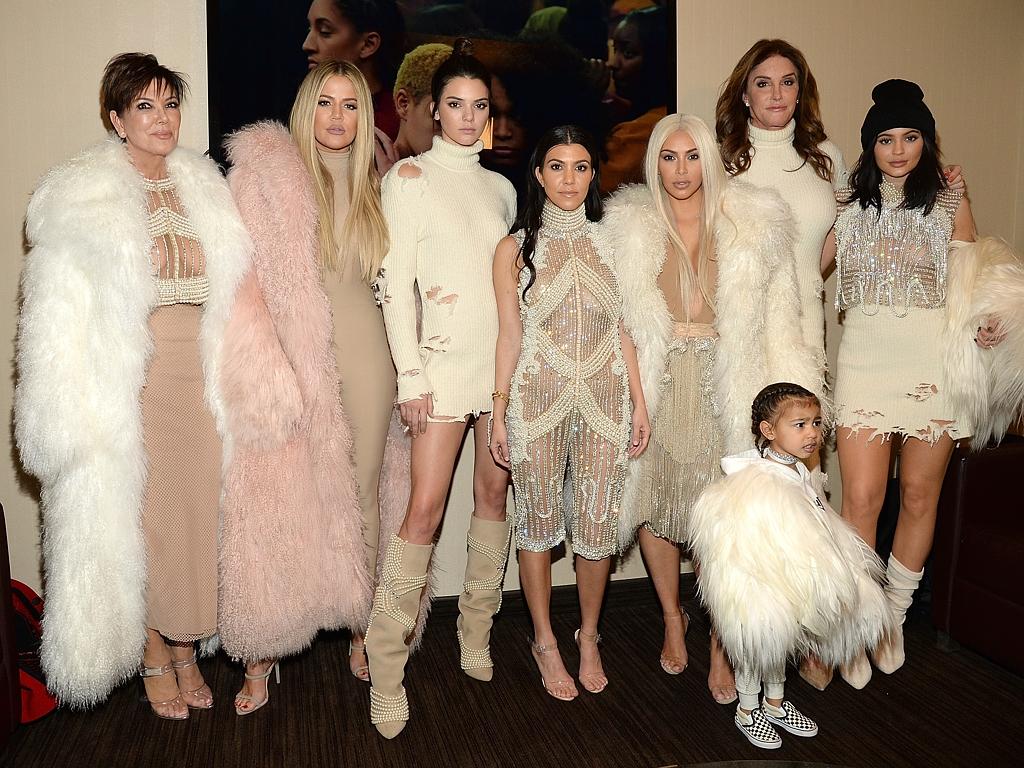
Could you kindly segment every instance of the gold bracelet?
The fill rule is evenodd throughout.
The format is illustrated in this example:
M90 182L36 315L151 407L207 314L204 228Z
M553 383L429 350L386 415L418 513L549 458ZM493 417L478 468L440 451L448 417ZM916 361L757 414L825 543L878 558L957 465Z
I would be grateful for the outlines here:
M499 398L503 400L508 404L509 402L509 398L507 394L503 392L496 390L491 395L492 399Z

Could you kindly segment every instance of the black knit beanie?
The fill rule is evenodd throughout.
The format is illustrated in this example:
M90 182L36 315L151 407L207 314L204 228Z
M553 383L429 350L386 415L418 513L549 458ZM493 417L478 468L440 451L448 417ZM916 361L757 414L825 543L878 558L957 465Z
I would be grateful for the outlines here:
M892 79L876 85L872 91L873 106L869 109L861 129L861 139L862 147L865 151L872 147L878 135L893 128L913 128L928 136L935 143L935 119L923 100L924 93L916 83L900 79Z

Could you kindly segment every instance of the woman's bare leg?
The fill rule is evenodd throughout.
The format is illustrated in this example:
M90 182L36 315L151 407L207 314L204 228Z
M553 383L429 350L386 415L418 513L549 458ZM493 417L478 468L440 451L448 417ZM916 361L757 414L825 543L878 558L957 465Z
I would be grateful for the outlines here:
M536 552L525 550L519 550L519 569L521 586L529 609L534 630L534 657L539 669L545 689L556 698L567 700L577 697L578 692L572 679L565 667L560 654L557 650L557 643L550 620L551 570L551 551ZM537 647L546 649L538 653Z
M399 532L399 537L412 544L425 545L432 543L443 516L445 500L452 480L456 458L466 430L465 422L443 423L428 423L427 430L412 440L411 459L411 491L406 515Z
M680 606L679 593L679 578L681 558L679 548L675 543L657 536L645 526L640 528L639 539L642 555L660 603L664 622L664 637L661 655L661 665L668 672L679 674L687 667L688 657L685 642L685 632L687 621Z
M607 557L597 560L590 560L576 555L576 574L581 616L581 623L578 638L580 653L580 666L579 675L581 684L590 692L597 693L603 690L608 684L608 680L604 672L597 642L599 617L610 572L611 558Z

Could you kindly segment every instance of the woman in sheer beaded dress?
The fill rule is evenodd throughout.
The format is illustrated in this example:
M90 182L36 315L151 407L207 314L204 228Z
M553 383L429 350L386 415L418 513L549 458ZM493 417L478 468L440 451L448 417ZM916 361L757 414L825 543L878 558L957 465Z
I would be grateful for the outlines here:
M48 685L67 706L89 706L105 698L113 686L139 670L153 711L163 718L186 719L191 709L210 709L214 699L196 664L194 643L217 632L218 526L224 408L219 378L223 337L236 288L249 263L250 243L222 175L210 160L177 145L185 83L181 75L162 66L152 55L126 52L108 61L101 84L101 102L116 133L48 174L31 199L26 228L32 249L26 260L19 331L15 426L22 462L41 480L47 603L41 654Z
M500 323L495 372L495 398L490 446L495 462L511 469L516 505L515 541L519 550L520 578L536 633L531 647L546 692L561 700L572 700L578 693L561 660L550 620L551 550L569 538L574 553L582 622L574 637L580 651L579 681L588 692L599 693L609 684L600 661L598 621L612 556L619 550L617 533L620 503L629 460L642 454L651 435L633 345L621 326L621 298L612 265L612 251L600 221L602 209L599 193L598 147L590 136L573 125L547 131L533 151L526 206L519 214L514 234L499 242L494 261L494 284Z
M760 388L775 380L796 380L819 394L824 390L823 373L801 338L798 290L793 253L794 222L788 207L776 192L728 177L709 127L694 115L672 114L659 121L652 134L644 162L647 184L622 187L609 201L605 221L613 240L616 270L623 293L623 320L636 345L644 391L654 425L649 451L630 467L619 533L624 548L638 536L646 565L662 605L665 629L660 665L667 674L680 674L687 665L685 635L689 620L679 603L680 548L687 541L689 514L704 488L721 476L720 458L750 448L749 405ZM735 696L727 685L712 679L712 693L725 704Z
M899 446L901 506L887 572L886 594L898 625L902 625L931 547L941 485L955 442L972 434L973 426L944 388L942 335L945 328L946 282L951 241L974 241L975 228L970 206L962 192L949 187L941 167L934 119L917 84L891 79L873 88L872 105L861 128L862 153L851 175L849 187L838 191L839 213L822 255L823 272L835 260L837 271L836 308L844 314L836 377L837 443L843 486L842 514L868 543L874 545L878 517L884 500L892 450ZM901 628L881 641L874 653L875 666L889 675L905 662ZM871 667L865 655L841 670L845 680L861 688L870 680ZM977 344L986 346L1002 340L994 321L979 329Z

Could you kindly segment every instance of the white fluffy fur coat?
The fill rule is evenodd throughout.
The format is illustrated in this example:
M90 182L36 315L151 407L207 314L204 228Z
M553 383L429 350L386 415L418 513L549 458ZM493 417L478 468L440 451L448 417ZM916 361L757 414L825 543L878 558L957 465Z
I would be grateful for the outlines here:
M944 367L946 387L955 405L955 411L967 415L976 428L972 446L976 451L984 448L990 439L1001 440L1008 428L1024 415L1024 263L1005 241L987 236L976 243L955 242L951 244L947 282L947 318ZM974 341L978 329L991 316L997 317L1006 338L992 349L980 349Z
M690 544L701 565L699 593L731 661L757 672L782 668L788 659L815 653L828 667L848 662L862 650L873 648L894 623L881 587L883 567L877 556L813 489L809 472L799 463L796 471L760 457L756 448L722 460L726 477L710 485L700 497L689 518Z
M715 327L720 336L714 366L716 413L727 453L736 453L752 447L751 405L757 393L768 384L780 381L796 382L816 393L825 405L825 380L814 351L805 346L801 337L800 304L792 247L795 225L790 210L776 192L731 179L723 195L715 229L718 275L715 293ZM674 324L656 280L668 254L668 232L646 185L623 186L608 202L604 222L614 242L617 277L623 298L623 321L636 345L643 390L652 424L660 404ZM632 461L620 515L620 545L627 546L635 536L638 463Z
M22 463L41 483L46 600L41 656L49 687L66 706L90 706L105 698L113 687L137 671L145 641L146 558L140 517L146 477L140 399L152 346L147 320L157 301L147 228L147 204L141 177L120 141L112 136L49 172L33 195L27 213L27 235L31 246L22 277L23 302L18 330L15 433ZM202 317L200 340L208 404L223 435L225 420L218 384L218 366L224 329L237 286L248 265L250 244L224 180L211 160L180 147L167 158L167 170L205 250L211 292Z

